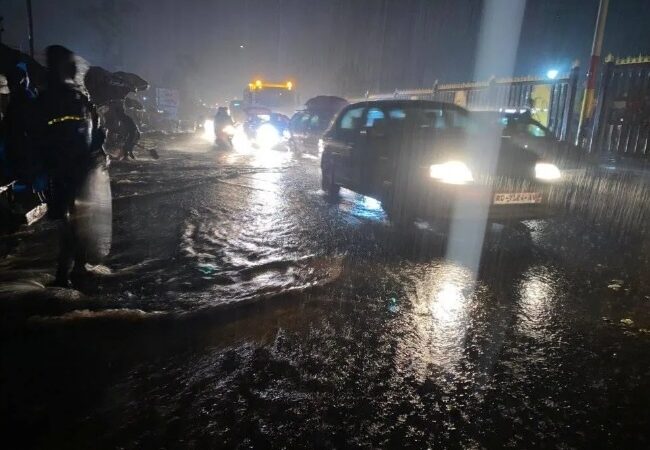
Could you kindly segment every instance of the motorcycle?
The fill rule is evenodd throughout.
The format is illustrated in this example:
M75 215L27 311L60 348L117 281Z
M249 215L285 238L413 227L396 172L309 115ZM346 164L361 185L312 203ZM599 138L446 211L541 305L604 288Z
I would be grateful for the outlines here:
M233 138L235 131L234 125L227 125L219 129L215 129L215 143L218 150L233 150Z

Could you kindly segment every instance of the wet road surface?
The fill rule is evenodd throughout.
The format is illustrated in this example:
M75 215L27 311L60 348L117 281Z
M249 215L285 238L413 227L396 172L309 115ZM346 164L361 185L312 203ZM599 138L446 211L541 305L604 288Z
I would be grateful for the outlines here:
M611 225L577 213L551 220L526 222L527 230L490 226L475 275L463 263L445 258L448 246L455 244L430 223L404 230L391 226L377 201L345 191L334 204L320 192L318 162L281 152L218 152L194 137L176 137L159 142L161 159L119 163L111 168L114 198L114 243L106 265L76 290L43 288L51 279L56 251L53 229L45 222L1 241L8 255L0 263L2 310L2 399L3 435L18 448L344 448L415 448L648 447L650 416L650 239L639 226L618 233Z

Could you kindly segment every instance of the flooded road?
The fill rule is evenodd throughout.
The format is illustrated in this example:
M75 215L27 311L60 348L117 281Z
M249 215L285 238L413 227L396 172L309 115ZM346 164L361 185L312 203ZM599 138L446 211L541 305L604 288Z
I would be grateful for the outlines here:
M450 240L432 223L406 230L392 227L377 201L344 190L338 202L331 202L320 192L318 161L280 152L219 152L194 137L178 137L160 142L160 159L115 164L111 169L114 198L114 242L110 257L78 291L49 288L56 252L53 228L45 222L1 241L8 255L0 261L0 296L2 300L2 399L3 435L18 448L394 448L648 447L650 416L650 237L639 227L621 232L577 213L546 221L527 221L525 230L491 226L487 231L476 275L463 263L445 258Z

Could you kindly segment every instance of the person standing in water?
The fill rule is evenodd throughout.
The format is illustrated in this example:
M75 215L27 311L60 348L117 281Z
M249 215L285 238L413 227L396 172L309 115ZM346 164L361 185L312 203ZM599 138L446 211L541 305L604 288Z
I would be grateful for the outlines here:
M55 282L56 286L67 287L71 285L71 277L84 274L88 251L81 237L88 230L81 230L75 216L75 210L78 206L80 194L87 184L90 174L99 167L106 165L106 156L102 147L106 134L100 126L96 109L87 96L83 87L76 82L78 71L77 61L74 53L63 46L53 45L46 49L48 76L47 88L39 97L37 102L38 118L38 134L39 146L44 167L49 179L48 214L50 218L59 222L59 254Z

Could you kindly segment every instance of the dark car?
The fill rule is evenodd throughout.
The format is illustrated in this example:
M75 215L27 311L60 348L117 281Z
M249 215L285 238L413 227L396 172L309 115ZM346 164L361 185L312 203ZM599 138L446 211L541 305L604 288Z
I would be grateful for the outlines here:
M318 155L318 142L331 123L334 118L339 111L349 103L343 98L331 96L317 96L307 101L305 110L299 111L292 116L289 129L289 146L294 152L314 155Z
M583 166L585 159L585 152L568 142L558 140L552 131L534 118L529 111L502 112L488 111L471 113L478 119L487 125L493 124L501 128L504 140L510 140L512 144L534 152L541 158L557 165L561 169L565 170L576 169Z
M263 108L249 108L247 111L247 118L243 124L243 130L254 147L262 149L283 149L289 125L289 118L283 114L271 112Z
M495 134L490 134L468 111L453 104L414 100L385 100L352 104L341 111L319 144L322 148L321 168L323 190L333 197L343 187L380 200L387 214L394 219L422 217L478 217L483 210L490 220L508 222L548 216L547 198L549 185L560 181L561 173L555 165L545 161L537 154Z

